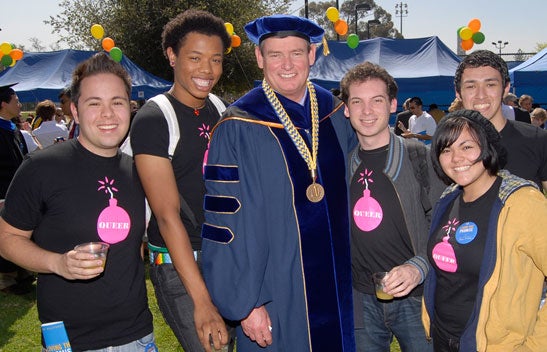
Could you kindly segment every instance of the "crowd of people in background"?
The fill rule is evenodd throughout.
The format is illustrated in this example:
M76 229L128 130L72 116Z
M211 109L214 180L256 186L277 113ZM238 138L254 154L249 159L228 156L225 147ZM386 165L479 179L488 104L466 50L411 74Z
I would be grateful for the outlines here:
M145 257L161 314L185 351L292 351L387 351L395 336L403 351L542 351L547 345L547 312L544 307L547 266L547 198L547 111L528 94L511 94L507 64L495 53L480 49L464 57L455 74L455 98L444 111L436 102L425 102L418 96L399 98L396 80L381 66L366 61L348 70L337 91L329 91L307 79L325 30L311 20L289 15L266 16L251 21L243 28L255 47L256 61L264 76L261 83L231 104L213 94L230 40L223 20L206 11L188 10L167 22L160 41L175 81L170 90L145 102L131 100L130 78L122 66L101 53L77 66L70 85L53 100L43 100L23 119L15 83L0 89L0 290L6 294L27 294L36 288L39 319L43 324L63 320L74 350L157 351L145 285ZM107 261L74 249L79 243L105 241L110 248ZM379 272L385 276L379 283L371 279ZM84 310L77 302L87 300Z

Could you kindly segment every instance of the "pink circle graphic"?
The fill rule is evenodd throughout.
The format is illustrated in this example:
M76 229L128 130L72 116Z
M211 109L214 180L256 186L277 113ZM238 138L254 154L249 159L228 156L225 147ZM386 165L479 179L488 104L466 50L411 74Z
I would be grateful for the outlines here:
M439 269L448 272L456 272L458 266L456 257L453 248L450 243L448 243L449 236L444 236L442 242L435 245L432 251L432 257Z
M117 206L117 199L113 198L109 198L109 206L104 209L99 216L97 223L97 231L100 238L105 242L112 244L123 241L127 237L131 227L131 220L127 212L122 208Z
M359 229L366 232L371 231L378 227L381 222L383 218L383 211L379 203L374 198L370 196L370 190L365 189L363 193L363 197L358 200L355 205L353 209L353 217L356 224Z

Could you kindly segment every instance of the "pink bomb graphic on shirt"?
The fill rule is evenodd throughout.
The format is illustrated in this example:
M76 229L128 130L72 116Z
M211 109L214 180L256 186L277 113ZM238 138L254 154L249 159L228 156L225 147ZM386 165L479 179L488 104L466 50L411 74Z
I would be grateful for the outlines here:
M205 124L201 124L203 125L198 129L200 133L199 134L200 137L204 137L205 139L209 141L210 139L210 126ZM202 166L202 172L204 175L205 171L205 167L207 163L210 142L208 142L204 155Z
M120 242L127 238L131 227L131 220L127 212L122 208L117 205L117 200L114 196L114 192L118 192L118 189L114 185L114 179L110 180L106 176L104 181L98 181L100 185L97 191L103 191L107 194L110 194L109 204L100 214L97 221L97 231L100 238L105 242L112 244Z
M446 236L443 237L442 242L436 244L432 250L432 257L439 269L448 272L456 272L458 267L457 261L454 250L452 246L448 241L450 237L451 232L454 232L459 222L456 218L448 221L447 225L445 225L442 229L446 231Z
M377 228L383 219L383 211L377 200L372 197L369 189L369 182L373 184L373 179L371 177L373 172L365 169L363 173L360 173L360 178L357 182L365 184L365 189L363 192L363 196L355 203L353 210L353 216L356 226L364 232L368 232Z

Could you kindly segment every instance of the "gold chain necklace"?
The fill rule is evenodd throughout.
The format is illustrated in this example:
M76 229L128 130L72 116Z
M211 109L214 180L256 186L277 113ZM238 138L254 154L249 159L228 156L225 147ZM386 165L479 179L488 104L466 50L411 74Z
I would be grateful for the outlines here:
M307 87L310 95L312 134L312 150L311 153L303 138L299 133L271 87L265 80L263 80L262 87L269 102L279 118L289 136L307 165L311 175L312 182L306 191L307 198L312 202L318 202L324 197L324 190L322 186L316 182L317 176L317 159L319 139L319 116L317 99L315 89L311 82L307 80Z

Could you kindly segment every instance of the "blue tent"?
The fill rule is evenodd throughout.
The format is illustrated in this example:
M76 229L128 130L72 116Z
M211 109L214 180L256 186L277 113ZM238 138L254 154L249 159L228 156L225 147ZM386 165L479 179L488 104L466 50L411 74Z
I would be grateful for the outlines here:
M532 96L535 102L543 105L547 103L547 47L532 57L509 71L514 93L519 96L523 94L527 94Z
M328 41L328 47L331 53L325 57L322 53L322 45L317 49L316 62L311 69L310 76L311 80L328 89L339 87L339 82L347 71L358 63L368 61L378 64L383 67L395 78L399 88L398 101L399 106L409 97L417 96L421 97L426 109L430 103L437 103L441 108L448 107L455 97L454 85L453 81L455 72L461 60L453 51L451 51L437 36L424 38L408 39L375 38L373 39L360 41L357 48L351 49L345 41Z
M86 51L68 49L59 51L47 52L25 53L23 59L19 61L12 67L7 69L0 73L0 86L12 83L19 82L14 88L21 102L38 102L46 99L57 100L59 92L70 84L72 72L79 63L87 59L96 53L95 51ZM147 99L169 89L172 83L152 75L136 65L124 55L120 62L132 78L132 99Z

